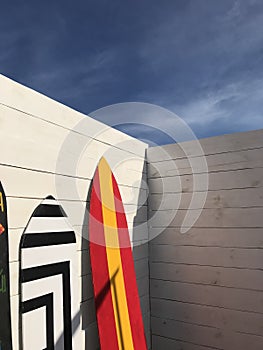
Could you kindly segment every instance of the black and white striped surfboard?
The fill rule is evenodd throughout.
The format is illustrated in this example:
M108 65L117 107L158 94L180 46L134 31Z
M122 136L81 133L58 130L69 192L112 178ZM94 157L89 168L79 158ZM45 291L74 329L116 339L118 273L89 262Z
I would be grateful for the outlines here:
M53 197L49 196L36 208L22 236L20 245L21 251L21 267L20 271L21 293L21 303L20 307L22 322L22 342L24 350L70 350L79 348L78 332L72 327L79 315L79 296L76 239L75 234L67 219L66 215L63 209Z

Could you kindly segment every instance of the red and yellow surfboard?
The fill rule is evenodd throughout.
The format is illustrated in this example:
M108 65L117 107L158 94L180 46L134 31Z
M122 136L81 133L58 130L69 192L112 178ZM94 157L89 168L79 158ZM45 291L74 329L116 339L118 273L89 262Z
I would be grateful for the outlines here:
M126 218L118 186L114 176L106 160L102 158L99 163L94 176L91 192L89 226L90 252L91 263L98 327L100 340L101 350L147 350L141 311L133 259L129 235Z

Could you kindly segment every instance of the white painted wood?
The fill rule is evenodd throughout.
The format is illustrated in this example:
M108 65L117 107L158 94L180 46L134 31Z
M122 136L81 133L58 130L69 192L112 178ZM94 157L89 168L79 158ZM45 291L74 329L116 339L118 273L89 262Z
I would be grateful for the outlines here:
M243 227L239 228L230 228L228 229L219 227L215 228L193 227L185 234L181 234L180 228L175 228L167 227L161 234L157 235L159 233L159 229L153 228L150 229L150 236L155 238L151 240L151 244L161 245L186 246L209 247L248 248L257 248L261 247L263 243L262 228L247 228Z
M182 349L186 350L201 349L262 349L262 295L263 291L262 276L263 260L262 251L263 243L262 229L263 185L262 181L263 171L263 130L235 134L200 140L208 166L209 184L206 202L202 211L202 197L206 191L205 184L202 179L204 168L203 158L197 152L197 142L193 141L180 144L148 149L149 202L150 229L150 262L152 333L152 349ZM201 214L199 218L192 228L185 234L181 235L181 226L187 212L191 215ZM193 192L193 174L200 184L196 197L200 196L192 210L188 211Z
M226 171L235 169L238 167L242 167L244 168L249 167L253 168L258 167L262 167L263 162L262 158L263 152L263 148L257 148L244 151L230 152L208 155L204 156L208 166L209 172L213 171L224 170ZM203 163L203 159L200 157L190 158L180 159L162 160L158 162L148 164L148 174L149 178L172 176L178 175L178 171L180 174L189 173L199 173L204 171ZM193 167L190 167L190 160Z
M91 179L99 160L102 156L106 157L112 169L120 169L119 173L123 172L122 167L135 171L136 175L139 179L133 178L129 181L140 181L141 173L144 163L144 158L132 155L127 152L110 145L108 145L77 133L71 133L64 128L30 116L0 105L1 138L4 139L2 152L1 163L4 164L42 171ZM140 160L140 166L137 165ZM4 135L8 135L7 139Z
M54 330L55 344L63 332L63 308L61 304L62 302L63 289L62 286L62 276L53 276L42 280L40 279L37 284L34 282L30 282L25 285L22 289L22 294L26 295L26 299L32 299L49 293L53 293L54 303ZM35 311L23 314L22 318L24 327L23 330L23 344L24 348L29 349L40 349L46 347L46 331L42 332L40 331L46 329L45 322L41 323L42 317L44 321L46 317L45 315L46 311L44 307ZM31 332L32 331L31 326L32 323L36 325L33 335ZM40 322L38 325L38 319L40 317ZM64 347L64 340L61 341Z
M168 338L181 341L186 341L189 345L188 349L195 349L195 343L198 347L200 345L208 349L248 349L253 343L253 350L262 350L262 337L248 334L241 334L226 330L222 330L212 327L206 327L201 325L189 323L184 323L172 320L168 320L154 317L152 320L152 328L153 334L159 335L162 334ZM194 343L193 347L189 346Z
M152 299L151 305L152 315L153 316L185 322L190 322L194 324L200 324L200 315L202 315L203 325L213 327L220 329L226 329L236 332L254 334L260 336L262 335L263 314L255 313L249 313L241 311L237 311L229 309L215 308L211 306L207 306L190 303L182 303L178 301Z
M237 268L262 269L263 253L262 248L254 249L230 248L212 247L180 246L180 247L168 245L150 245L150 261L155 262L161 262L181 264L186 264L223 267L228 268Z
M201 139L197 141L191 141L168 145L164 146L148 148L150 149L147 152L147 157L148 161L152 163L161 161L162 160L185 158L187 153L188 157L193 156L201 155L197 146L199 142L203 150L203 154L207 155L228 152L233 152L250 149L261 148L263 147L263 139L262 135L263 133L262 129L259 130L244 132Z
M210 173L208 179L209 180L208 187L209 191L215 190L219 190L241 188L254 187L254 188L263 186L263 168L259 168L257 169L246 169L234 171L222 172L214 173ZM193 191L193 175L185 175L180 177L169 177L154 179L149 179L149 186L151 193L163 193L163 191L172 193L191 192ZM205 182L202 174L195 174L195 178L199 185L198 191L206 191L207 183Z
M11 241L10 248L10 261L18 260L18 251L20 237L30 218L34 209L39 205L41 201L40 199L25 198L18 198L8 197L8 211L11 213L17 213L17 215L9 215L9 228L12 233L10 236ZM84 218L89 216L88 215L87 203L78 201L67 201L61 200L60 203L68 216L68 219L70 223L74 228L76 234L77 244L77 249L81 250L83 241L82 237L88 238L88 228ZM127 218L130 229L131 241L136 242L137 245L143 240L147 241L148 237L148 229L147 224L140 225L140 222L147 222L147 207L145 206L141 207L139 211L139 215L137 215L138 206L134 205L125 205L125 210L127 214ZM136 226L134 226L134 219L136 216ZM38 221L43 220L40 217ZM33 226L31 230L34 230Z
M200 215L195 223L195 227L204 227L215 228L219 227L226 228L259 228L263 226L262 208L227 208L207 209L203 209L200 213ZM163 211L157 211L155 215L150 222L151 227L156 227L167 228L168 226L173 227L180 227L183 225L183 221L188 210L178 210L177 213L173 210L165 210ZM193 209L191 212L193 216L199 216L199 210Z
M8 201L11 201L11 197L18 198L42 200L48 194L55 196L61 201L79 201L86 202L90 184L90 180L83 179L64 176L60 176L52 174L33 171L7 166L0 166L1 180L7 193ZM128 183L119 186L120 191L124 205L133 206L134 210L138 206L146 204L147 198L147 190L137 187L133 187ZM127 207L127 211L129 209L131 207Z
M234 289L215 286L206 286L194 284L188 284L177 282L151 280L151 294L153 298L157 298L198 304L231 309L247 312L254 312L262 314L263 312L263 306L261 302L262 292L248 290Z
M46 317L45 306L35 310L25 315L25 323L32 325L26 329L24 333L24 347L28 349L32 348L33 349L42 349L46 348L46 332L39 332L40 329L46 330ZM56 325L60 323L61 319L60 315L54 315L55 319ZM60 335L55 333L56 340ZM62 332L62 327L58 331ZM56 303L59 301L54 298ZM35 335L39 335L37 337L31 335ZM44 293L46 291L43 289Z
M259 269L254 270L246 268L229 268L209 266L193 265L171 263L169 264L160 262L162 263L151 263L151 277L154 279L188 283L194 283L206 285L215 285L223 287L257 290L258 291L263 291L263 271Z
M257 188L246 188L236 189L208 191L204 208L210 209L217 208L244 208L259 207L263 207L263 187ZM174 209L178 208L178 203L180 209L188 209L192 198L192 193L168 193L164 194L152 194L149 203L149 210L161 210ZM196 206L192 209L200 209L200 202L197 201Z
M75 129L77 132L92 138L96 138L100 141L110 144L116 143L121 144L119 148L128 150L143 157L146 149L146 144L110 127L87 116L57 102L39 93L17 83L1 75L0 76L0 103L38 118L54 124L60 125L70 130Z
M173 350L215 350L215 348L208 347L206 346L202 346L189 342L183 341L183 342L177 339L167 338L153 334L152 339L152 349L156 350L158 349Z
M86 288L82 298L91 297L89 267L82 264L82 256L88 256L88 242L81 237L87 233L87 223L85 219L85 206L91 180L101 156L105 156L111 167L117 180L127 215L131 237L133 233L133 222L138 210L138 206L146 205L147 195L145 156L146 144L79 113L40 94L22 86L0 75L0 135L3 142L0 163L1 180L7 195L9 231L9 244L10 254L12 326L14 343L14 349L19 349L18 340L18 275L19 245L21 236L34 209L48 195L52 195L57 198L63 206L76 233L78 254L77 285L83 284ZM96 330L93 325L89 325L81 337L84 345L97 347ZM148 259L148 247L139 248L135 246L135 259ZM148 239L147 224L135 238L141 243ZM142 267L139 271L139 276L144 279L141 284L142 291L146 292L145 284L149 277L143 274ZM144 207L136 219L140 221L146 220L146 210ZM146 312L148 307L143 304ZM81 248L86 253L81 253Z

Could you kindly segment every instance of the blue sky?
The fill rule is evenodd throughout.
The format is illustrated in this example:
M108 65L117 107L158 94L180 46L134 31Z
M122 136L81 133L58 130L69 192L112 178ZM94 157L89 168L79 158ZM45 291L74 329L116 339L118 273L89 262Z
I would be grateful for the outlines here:
M155 104L174 112L186 121L198 138L249 130L263 128L263 2L259 0L129 0L41 1L18 1L2 2L0 14L0 69L1 73L50 97L87 114L91 114L107 123L112 124L109 116L100 117L91 112L108 105L126 102L141 102ZM155 113L150 121L148 116L145 129L140 126L136 127L136 121L125 118L121 112L117 117L118 124L125 124L118 128L141 138L153 137L156 143L172 142L169 138L146 128L153 127L162 132L162 125L172 123L166 115ZM141 110L140 120L144 123L144 114Z

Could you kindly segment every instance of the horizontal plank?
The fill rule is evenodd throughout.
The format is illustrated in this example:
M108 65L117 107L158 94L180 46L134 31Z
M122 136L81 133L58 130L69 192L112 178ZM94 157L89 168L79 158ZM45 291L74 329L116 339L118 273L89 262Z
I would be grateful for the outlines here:
M44 197L40 199L31 198L27 198L7 197L7 202L9 218L9 227L14 229L15 228L22 228L26 226L32 214L35 209L42 201ZM86 203L86 201L74 200L59 200L59 204L60 203L67 215L70 223L74 226L83 225L85 220L85 216L88 216L88 212L89 204ZM124 204L125 213L128 222L133 223L133 222L138 224L147 221L147 206L136 207L138 206L135 204ZM138 231L137 236L143 238ZM47 192L45 196L46 197L50 192ZM124 193L126 190L124 188Z
M256 188L246 188L236 189L222 190L208 191L205 203L203 207L208 209L219 208L240 208L263 207L263 187ZM179 207L179 209L188 209L192 198L192 193L163 193L161 194L151 194L150 199L148 202L149 208L151 210L164 210L175 209ZM192 209L198 209L202 207L202 202L198 201L192 207Z
M149 246L148 241L147 243L139 245L134 246L133 249L133 256L134 260L145 259L145 258L148 259L149 253Z
M9 229L9 256L10 262L14 262L19 260L19 249L21 237L23 232L24 232L24 228L20 228L18 229ZM76 247L80 254L88 249L89 245L88 234L88 226L72 226L76 236ZM139 244L139 241L136 241L134 247L133 251L134 251L135 260L143 259L148 258L148 247L143 247L148 243L148 239L145 244L143 240L143 243ZM129 229L131 240L132 238L132 228ZM132 244L133 246L133 241Z
M254 188L263 187L263 168L258 168L256 169L248 169L224 172L210 173L209 175L205 174L194 174L195 184L195 191L213 191L231 189L254 187ZM151 194L160 193L178 193L193 192L193 175L184 175L179 177L169 177L153 179L149 179L149 190Z
M208 285L215 285L225 287L229 287L241 289L258 290L263 291L263 270L255 270L243 269L227 268L208 266L202 266L161 263L151 263L150 270L150 275L152 279L157 279L169 281L192 283Z
M138 245L143 244L149 241L149 232L147 224L147 215L146 217L145 215L144 220L146 220L140 223L137 222L137 218L135 216L133 223L133 227L131 227L132 237L132 241L134 245Z
M68 107L35 91L13 81L0 74L0 103L2 104L31 115L50 123L61 126L67 129L73 129L77 132L90 137L101 139L110 144L114 142L120 144L122 148L126 148L131 152L144 157L144 150L147 146L146 144L129 136L98 121Z
M262 228L243 228L245 227L238 228L203 228L193 227L185 234L180 234L180 228L174 228L168 227L160 234L160 230L155 228L150 228L149 234L151 239L151 244L162 244L178 246L184 245L189 246L196 246L203 247L207 246L218 247L245 248L258 248L263 247L263 243Z
M89 325L87 329L85 329L84 338L83 342L85 349L94 349L99 350L99 337L98 333L97 322L93 322L93 323Z
M158 162L152 163L148 163L147 169L149 178L168 177L196 173L201 173L206 171L206 164L209 172L224 171L234 170L248 168L263 167L262 155L263 153L263 148L257 148L244 151L230 152L209 155L205 156L205 160L201 157L188 158L182 159L161 160Z
M0 115L1 129L4 133L2 140L2 152L1 163L4 164L42 171L62 174L70 176L77 176L87 178L91 178L101 157L105 157L113 170L119 167L123 167L127 168L128 164L135 171L133 167L141 160L141 165L136 169L142 171L144 166L144 158L140 158L128 152L115 147L114 144L110 145L76 133L71 133L69 137L69 131L61 127L44 121L5 107L0 105ZM128 178L133 173L126 172Z
M91 181L87 179L71 177L48 173L46 173L13 167L0 165L1 179L2 184L4 187L7 197L30 198L42 199L51 194L59 200L75 200L86 201L91 182ZM140 183L141 182L129 183L127 179L124 183L118 182L119 187L123 202L126 204L142 205L146 203L147 197L147 190L140 187ZM142 175L138 174L138 181ZM133 187L137 184L139 187Z
M263 223L262 208L228 208L206 209L201 210L195 209L189 211L185 210L167 210L151 212L152 218L148 221L150 227L179 227L183 226L186 227L192 223L192 221L184 222L184 219L187 214L192 216L192 218L198 218L194 224L194 227L201 227L216 228L220 227L231 228L252 228L263 227Z
M237 349L244 350L251 347L254 350L262 350L262 337L253 335L231 332L231 331L197 325L189 324L176 321L152 317L152 334L165 336L170 338L204 346L211 347L215 349L224 349L228 350L233 349Z
M79 261L83 262L79 269L80 274L84 275L88 273L87 267L89 263L89 249L88 230L88 226L72 226L76 236L76 247L79 257ZM18 229L9 229L9 262L19 262L19 250L21 237L24 231L23 227ZM135 262L141 266L144 264L143 260L148 259L148 240L140 244L140 242L136 240L135 245L132 241L131 243L133 247L133 253ZM132 240L133 231L131 227L130 231L130 236ZM138 261L142 260L141 262Z
M95 322L97 323L96 320L96 315L94 298L90 298L92 299L87 300L80 304L80 309L82 317L81 316L82 322L82 329L87 330L89 326Z
M209 247L204 247L182 246L180 247L168 245L150 245L150 262L162 262L180 264L200 265L211 266L240 268L259 269L263 269L263 249L253 249L231 248Z
M263 315L261 314L218 308L210 306L192 304L190 303L184 303L171 300L158 299L152 298L151 301L151 312L153 317L165 318L193 324L197 324L212 327L229 330L236 332L252 334L262 336L263 326Z
M192 156L196 156L204 154L206 155L213 154L234 152L242 150L252 149L259 148L263 147L263 130L257 130L255 131L251 131L231 134L227 135L223 135L201 139L194 141L182 142L175 144L168 145L155 147L151 147L147 150L147 154L148 162L157 162L161 160L170 159L176 159L188 157ZM200 144L201 146L201 151L198 145Z
M208 167L208 171L210 173L224 172L241 170L250 169L262 168L263 166L263 161L260 157L259 159L251 161L237 162L239 163L223 164L219 165L211 166ZM193 167L188 168L178 169L178 172L180 176L184 175L199 174L203 173L204 171L204 167L199 166L198 168L197 165L194 169ZM206 173L207 171L207 170L205 170Z
M137 278L138 279L142 278L149 279L149 265L148 258L144 258L146 259L142 259L135 261L135 270Z
M188 283L165 281L150 279L151 297L153 298L157 298L197 304L224 308L234 310L253 312L261 314L263 313L263 306L262 299L263 293L259 291L246 290L214 286L192 284Z
M187 342L188 341L180 341L162 336L154 335L152 337L152 350L157 350L161 349L170 350L215 350L215 347L211 348L206 346L202 346Z

